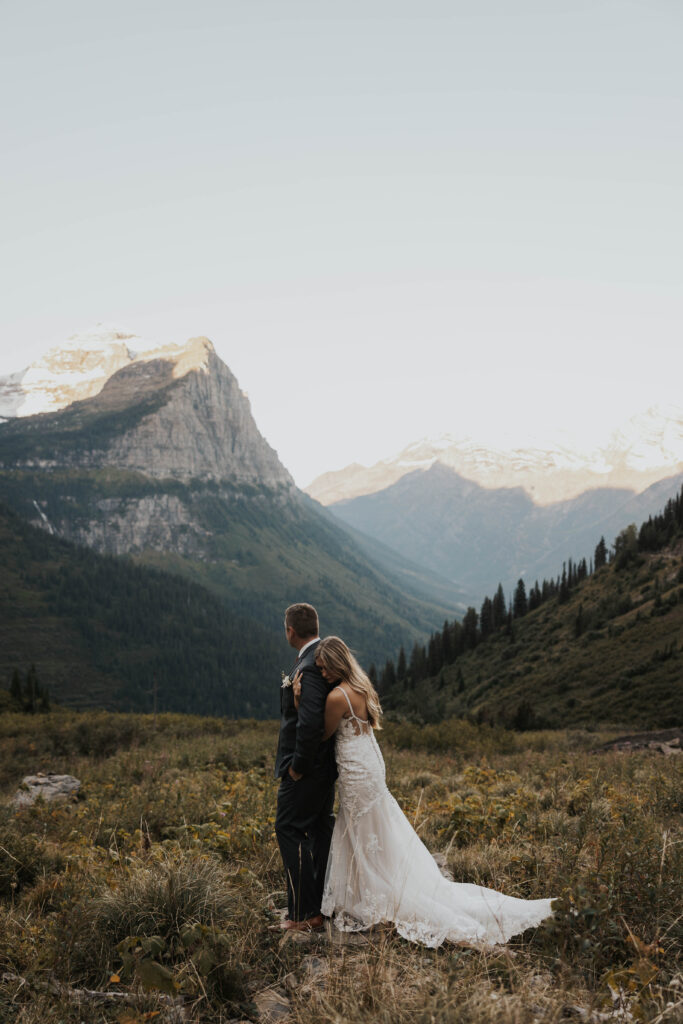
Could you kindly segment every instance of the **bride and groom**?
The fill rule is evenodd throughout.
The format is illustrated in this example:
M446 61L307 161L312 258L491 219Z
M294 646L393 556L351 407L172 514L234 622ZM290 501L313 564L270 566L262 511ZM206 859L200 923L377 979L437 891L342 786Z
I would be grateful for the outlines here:
M383 922L391 922L402 937L434 948L447 941L487 946L502 942L551 916L551 899L522 900L470 883L457 883L447 880L386 787L384 761L374 733L380 726L381 708L376 691L345 643L337 637L319 638L318 615L310 604L294 604L285 611L285 629L289 644L299 652L295 664L281 687L281 721L274 777L280 778L275 829L285 869L289 912L283 928L302 931L317 930L328 916L339 930L358 931ZM333 813L335 781L338 777L339 802L336 822Z

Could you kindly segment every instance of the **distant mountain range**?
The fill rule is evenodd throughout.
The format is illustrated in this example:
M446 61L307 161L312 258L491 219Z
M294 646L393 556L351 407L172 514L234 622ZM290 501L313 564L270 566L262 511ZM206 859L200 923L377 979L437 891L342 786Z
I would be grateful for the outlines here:
M262 627L281 644L283 669L290 658L282 636L282 611L291 601L310 600L320 608L322 630L344 634L365 662L383 659L397 644L425 635L447 614L456 612L465 595L447 580L366 539L360 539L299 490L257 428L247 400L234 377L205 338L196 338L184 345L151 349L137 337L119 329L101 327L69 340L27 370L0 381L0 411L7 419L0 426L0 499L25 520L59 538L180 575L210 590L238 620L259 626L239 639L243 652L253 648L259 663Z
M679 489L683 476L683 409L651 409L614 433L608 446L585 455L565 447L504 451L450 438L419 442L369 468L357 465L318 477L306 492L326 505L339 520L383 542L413 562L455 580L477 602L500 581L510 590L521 576L531 583L537 578L556 575L566 558L590 557L601 534L610 542L623 526L653 514Z
M669 405L650 408L614 430L607 444L587 451L565 445L519 448L504 450L482 444L468 437L457 439L449 435L417 441L400 452L369 467L356 464L318 476L305 490L309 495L327 506L383 490L410 473L427 470L437 463L450 469L460 476L487 489L522 488L537 506L570 500L590 489L603 488L641 492L653 483L683 471L683 408Z

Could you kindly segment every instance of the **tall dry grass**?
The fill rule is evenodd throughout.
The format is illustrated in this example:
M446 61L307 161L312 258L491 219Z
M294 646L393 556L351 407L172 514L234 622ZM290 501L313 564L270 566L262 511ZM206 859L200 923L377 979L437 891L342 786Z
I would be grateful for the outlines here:
M683 761L658 754L592 754L597 737L586 733L508 734L460 723L443 723L435 735L411 726L390 727L382 737L390 787L430 850L442 852L455 880L473 881L521 896L559 895L555 919L501 948L484 953L445 946L435 952L408 945L387 929L351 945L282 939L275 910L284 903L283 879L273 831L276 787L269 770L277 736L275 724L220 722L170 716L155 731L151 719L92 716L59 714L42 731L30 720L0 722L6 756L2 768L7 798L24 771L50 768L73 771L83 782L83 799L67 805L0 814L0 1018L26 1023L121 1020L122 1004L74 1000L74 988L120 992L130 1021L172 1020L173 1000L182 999L187 1020L212 1022L257 1019L256 993L272 987L281 991L294 1022L513 1022L602 1019L595 1015L620 1012L623 1020L673 1021L680 1012L683 983L680 967L683 860Z

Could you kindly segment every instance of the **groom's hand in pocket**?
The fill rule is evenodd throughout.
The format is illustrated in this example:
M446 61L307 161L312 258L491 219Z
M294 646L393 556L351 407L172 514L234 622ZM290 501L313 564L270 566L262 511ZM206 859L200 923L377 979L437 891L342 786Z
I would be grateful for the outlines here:
M292 769L291 765L288 770L290 776L294 781L298 781L303 778L303 774L297 772Z

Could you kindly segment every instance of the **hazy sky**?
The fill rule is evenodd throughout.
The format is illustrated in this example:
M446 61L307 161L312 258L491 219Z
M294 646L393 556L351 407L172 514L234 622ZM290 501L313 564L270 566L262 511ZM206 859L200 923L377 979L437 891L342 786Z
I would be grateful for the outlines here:
M0 0L2 326L0 333L0 374L20 368L51 344L99 321L109 321L165 343L208 334L249 395L258 424L302 486L320 472L353 461L372 462L417 438L444 431L508 445L530 433L549 441L563 431L600 441L607 427L656 401L680 401L683 376L681 253L683 234L683 6L679 0L343 0L188 0L184 1Z

